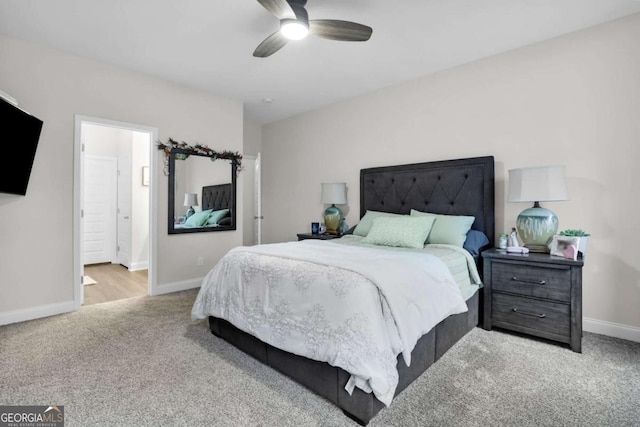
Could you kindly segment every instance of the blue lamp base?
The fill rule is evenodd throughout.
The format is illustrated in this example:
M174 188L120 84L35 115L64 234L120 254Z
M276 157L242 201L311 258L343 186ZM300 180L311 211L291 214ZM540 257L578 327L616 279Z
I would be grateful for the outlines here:
M534 206L523 211L519 214L516 224L518 235L522 241L524 246L528 248L531 252L536 252L549 253L548 245L557 232L559 224L558 217L550 210L539 206L538 202L535 202Z
M195 212L194 208L191 205L188 210L186 212L186 216L187 218L194 214Z
M327 233L332 234L340 234L340 227L343 215L342 210L333 204L324 211L324 219L325 225L327 229Z

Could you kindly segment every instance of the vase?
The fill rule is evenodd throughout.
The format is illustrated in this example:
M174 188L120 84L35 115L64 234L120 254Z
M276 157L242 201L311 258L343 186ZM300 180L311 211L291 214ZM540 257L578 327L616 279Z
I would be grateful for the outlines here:
M587 248L589 237L590 236L580 236L578 244L578 256L582 258L585 256Z

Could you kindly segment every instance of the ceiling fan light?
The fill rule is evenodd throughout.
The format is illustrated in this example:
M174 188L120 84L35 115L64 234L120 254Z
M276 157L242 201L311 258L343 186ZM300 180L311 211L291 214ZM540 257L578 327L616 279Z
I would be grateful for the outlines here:
M290 40L299 40L303 39L308 35L309 31L308 26L301 22L296 20L288 20L290 21L283 22L280 29L281 34L286 38Z

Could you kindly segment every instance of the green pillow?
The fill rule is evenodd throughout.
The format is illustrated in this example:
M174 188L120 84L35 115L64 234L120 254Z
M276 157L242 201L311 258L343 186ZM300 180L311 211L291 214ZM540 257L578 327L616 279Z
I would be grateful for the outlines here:
M377 245L412 248L422 249L434 223L435 217L402 215L398 217L378 217L373 220L373 224L367 236L362 239L361 242Z
M435 218L435 222L426 243L431 244L448 244L463 247L467 233L470 230L475 218L474 216L462 216L437 214L422 212L412 209L409 215L415 217L431 217Z
M212 211L210 208L209 210L199 211L188 217L185 223L185 226L190 227L199 227L203 226L206 222Z
M381 217L405 217L408 215L397 214L375 211L367 210L365 214L355 228L353 232L354 235L358 235L364 237L368 234L373 224L374 219Z
M229 214L229 209L220 209L222 210L218 210L212 211L210 215L206 221L206 225L217 225L220 221L221 220Z

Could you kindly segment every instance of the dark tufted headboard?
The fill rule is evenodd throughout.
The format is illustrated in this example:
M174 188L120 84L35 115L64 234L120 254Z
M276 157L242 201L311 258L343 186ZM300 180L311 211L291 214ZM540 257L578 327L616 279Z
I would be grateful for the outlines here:
M221 184L202 187L202 210L212 209L213 210L228 209L231 205L231 199L232 195L231 182L226 184Z
M456 215L473 215L475 219L472 229L484 232L490 240L490 245L494 246L495 232L494 156L481 157L362 169L360 173L360 218L369 210L407 214L413 209L434 213Z

